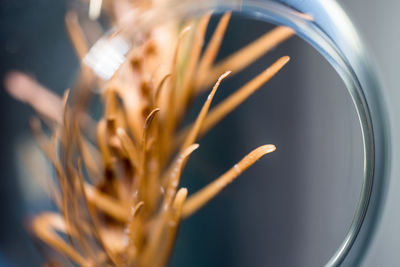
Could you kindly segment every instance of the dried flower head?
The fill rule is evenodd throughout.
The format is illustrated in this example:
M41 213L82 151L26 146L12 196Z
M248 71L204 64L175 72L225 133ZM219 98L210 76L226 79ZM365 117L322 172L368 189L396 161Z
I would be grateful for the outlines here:
M262 156L275 150L275 145L263 145L253 150L224 174L198 192L188 195L188 189L179 186L182 172L190 156L198 147L197 140L206 133L269 80L288 62L289 56L282 57L215 107L211 108L212 101L221 83L229 76L239 72L275 46L293 35L293 30L286 27L277 27L220 62L215 61L231 16L228 11L221 18L203 52L204 41L211 13L192 20L183 27L178 23L156 27L146 34L142 43L128 52L127 58L110 80L102 81L95 77L89 67L82 64L82 71L76 90L73 105L68 104L68 91L61 99L22 73L14 73L8 77L7 88L14 97L31 105L54 134L49 138L43 131L39 119L32 119L31 124L35 138L57 173L57 181L49 180L50 194L61 213L45 212L38 215L32 220L32 229L36 236L66 258L53 259L52 263L64 260L82 266L165 266L171 253L180 221L196 212ZM120 0L103 2L103 9L108 12L116 25L126 23L126 9L137 14L152 7L148 0L135 3ZM69 13L66 17L67 28L79 58L83 60L89 47L75 13ZM87 104L92 94L90 90L96 83L99 88L103 109L102 117L97 121L87 113ZM211 90L194 122L182 128L182 122L192 101L202 95L211 85ZM97 17L99 10L99 4L91 3L91 17Z

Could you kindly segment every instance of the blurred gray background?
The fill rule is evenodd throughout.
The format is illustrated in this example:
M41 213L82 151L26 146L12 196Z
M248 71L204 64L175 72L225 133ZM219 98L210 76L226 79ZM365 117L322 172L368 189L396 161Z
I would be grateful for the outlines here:
M399 164L400 160L399 156L400 140L400 107L398 103L400 99L400 52L398 48L400 41L400 18L397 13L400 9L400 2L395 0L377 1L366 0L368 1L357 0L355 1L339 1L347 9L350 16L360 31L376 62L377 68L384 86L386 95L392 130L392 162L391 175L387 190L386 200L381 219L366 258L364 262L364 266L400 266L400 256L398 252L400 248L400 236L397 234L400 223L400 171Z
M246 72L226 82L218 93L217 102L281 56L290 55L292 59L288 66L259 92L223 122L208 136L201 141L201 147L193 156L184 175L183 183L192 192L205 185L230 167L251 149L266 143L275 143L278 149L258 162L218 197L197 214L182 224L171 266L321 266L329 258L340 243L350 223L360 188L361 162L361 141L355 113L343 84L325 60L299 38L293 38L258 61ZM370 0L341 1L360 31L375 60L386 93L393 134L393 151L392 172L380 221L363 266L400 266L400 234L396 231L400 222L400 194L399 169L396 163L399 159L400 121L397 117L400 111L396 104L400 96L398 89L400 82L399 70L400 54L398 47L400 43L399 18L400 2L392 0L378 2ZM17 69L30 73L42 83L60 94L71 84L78 65L63 27L66 4L62 1L38 0L1 0L0 5L0 79L9 70ZM31 114L30 109L7 96L2 86L0 93L1 148L0 163L0 266L38 266L43 260L22 225L37 211L50 206L46 202L30 203L31 197L35 197L35 190L30 190L29 174L23 172L16 151L29 135L28 121ZM237 18L231 21L221 58L263 33L272 26L253 21L244 21Z

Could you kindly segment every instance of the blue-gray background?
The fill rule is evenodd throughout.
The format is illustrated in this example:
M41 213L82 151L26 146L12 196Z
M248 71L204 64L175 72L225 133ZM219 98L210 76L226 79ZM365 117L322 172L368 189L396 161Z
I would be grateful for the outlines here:
M287 54L293 58L286 69L231 116L215 129L214 133L202 140L201 147L191 160L183 182L193 192L223 172L254 147L266 143L274 143L278 147L277 151L259 162L199 213L182 224L171 266L321 266L339 244L350 221L359 189L361 168L360 155L360 135L353 108L342 83L323 59L304 42L294 38L254 64L248 72L227 82L218 93L218 101L278 57ZM8 70L17 69L30 73L48 87L60 93L72 83L77 63L65 32L64 21L66 6L62 1L38 0L2 0L0 4L0 79ZM400 54L398 48L400 37L398 12L400 5L396 0L377 1L340 1L359 28L377 63L387 94L393 129L394 149L393 170L387 194L387 200L377 232L364 263L365 266L399 266L400 235L396 228L400 223L400 216L397 208L400 201L396 148L398 144L400 123L396 117L400 111L396 106L396 99L400 99L398 90ZM0 94L1 149L0 160L0 266L38 266L42 260L24 229L24 224L36 210L27 201L35 190L26 190L26 183L31 177L22 177L16 150L29 135L28 122L30 109L10 98L1 87ZM225 49L221 53L221 57L240 47L250 40L266 31L269 27L262 23L234 19L227 33Z

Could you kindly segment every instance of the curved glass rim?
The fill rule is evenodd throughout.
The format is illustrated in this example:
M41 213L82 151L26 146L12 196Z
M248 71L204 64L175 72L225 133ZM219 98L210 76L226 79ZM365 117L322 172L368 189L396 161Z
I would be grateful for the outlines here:
M368 59L364 48L352 24L347 16L336 2L332 0L319 1L311 0L305 5L303 1L283 0L207 0L195 2L188 0L184 0L165 6L158 6L137 18L136 28L144 31L163 21L173 18L189 16L211 11L218 13L226 11L239 12L250 17L293 28L298 36L306 41L312 46L331 64L343 81L351 97L358 116L363 142L363 181L359 199L351 224L341 244L325 266L340 266L349 254L357 239L363 239L361 244L353 254L354 261L360 262L371 237L358 238L361 228L365 228L369 236L375 228L379 210L383 198L384 180L388 168L389 140L388 125L386 111L379 91L381 87L375 76L375 72ZM321 21L321 14L314 15L322 9L326 14L328 7L330 12L338 16L339 24L332 20L332 16ZM368 223L364 223L368 211L370 219ZM370 205L371 196L374 202Z

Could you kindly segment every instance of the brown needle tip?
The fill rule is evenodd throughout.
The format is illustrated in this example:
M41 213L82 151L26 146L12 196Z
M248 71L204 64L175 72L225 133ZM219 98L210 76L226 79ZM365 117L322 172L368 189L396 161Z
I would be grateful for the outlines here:
M266 154L274 152L276 149L275 145L269 144L265 145L264 145L257 148L252 151L239 162L234 168L238 173L241 173L253 164L259 159Z
M253 152L260 151L262 155L270 153L275 151L276 150L276 146L272 144L266 144L268 145L264 145L254 150Z
M289 62L290 58L290 57L286 55L287 56L284 56L280 58L272 65L274 67L272 68L277 68L278 70L280 69Z

